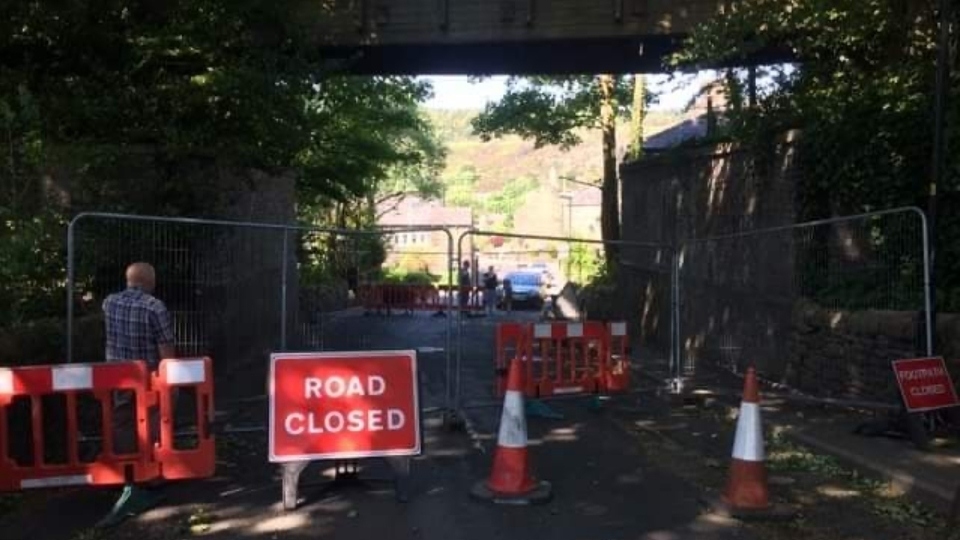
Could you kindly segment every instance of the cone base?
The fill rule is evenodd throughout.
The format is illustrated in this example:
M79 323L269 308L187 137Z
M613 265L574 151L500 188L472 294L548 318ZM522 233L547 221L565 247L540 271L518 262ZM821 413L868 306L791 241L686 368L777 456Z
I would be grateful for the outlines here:
M519 494L495 492L489 488L486 481L476 482L470 492L474 499L495 504L510 505L527 505L542 504L548 502L552 499L552 485L548 482L543 481L535 483L533 487L528 491Z
M773 503L764 508L756 509L738 508L731 505L721 496L711 496L701 498L701 501L708 506L713 513L722 517L735 519L743 521L788 521L794 519L798 514L797 509L788 505Z

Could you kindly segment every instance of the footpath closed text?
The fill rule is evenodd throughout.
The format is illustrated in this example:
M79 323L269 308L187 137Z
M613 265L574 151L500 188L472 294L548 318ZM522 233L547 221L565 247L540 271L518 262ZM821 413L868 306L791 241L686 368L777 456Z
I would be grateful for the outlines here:
M913 396L924 396L946 394L950 391L947 386L943 382L948 376L946 370L939 366L929 367L898 371L897 376L901 384L906 383L915 383L908 387L909 394ZM930 381L926 384L922 381Z

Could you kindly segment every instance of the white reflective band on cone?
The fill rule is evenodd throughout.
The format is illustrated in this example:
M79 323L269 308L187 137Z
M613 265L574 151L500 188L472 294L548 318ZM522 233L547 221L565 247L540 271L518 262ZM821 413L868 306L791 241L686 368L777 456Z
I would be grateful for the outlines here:
M14 383L13 372L9 369L0 369L0 394L13 394L14 390Z
M498 445L502 447L511 448L524 448L527 444L525 414L522 394L517 391L508 390L505 394L504 406L501 418L498 439Z
M52 381L54 391L91 389L93 387L92 374L92 368L89 366L59 366L52 368Z
M203 383L205 380L205 369L204 362L201 358L200 360L190 360L170 361L165 364L166 368L166 378L168 384L192 384Z
M92 475L72 475L70 476L63 476L33 479L26 479L21 481L21 489L27 489L85 485L92 483Z
M732 456L735 459L746 461L764 461L764 447L759 404L746 402L741 404Z

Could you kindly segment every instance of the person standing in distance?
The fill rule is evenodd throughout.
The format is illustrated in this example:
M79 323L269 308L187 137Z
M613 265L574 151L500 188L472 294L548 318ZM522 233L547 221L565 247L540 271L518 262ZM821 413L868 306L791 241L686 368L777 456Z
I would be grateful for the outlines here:
M152 265L144 262L137 262L128 266L125 273L126 290L108 296L103 303L106 339L105 359L109 362L139 360L145 361L150 371L156 371L162 358L175 358L175 338L171 317L164 303L152 295L156 284L156 273ZM131 515L135 515L156 505L161 498L155 489L142 489L128 482L110 514L103 520L102 525L113 525ZM115 452L120 453L132 453L137 451L135 423L135 412L129 401L129 393L114 393L114 430ZM154 407L149 414L150 433L153 445L159 440L159 413Z
M488 271L483 275L484 293L484 301L486 314L490 316L494 315L496 306L496 300L498 281L498 277L493 266L489 266Z
M461 316L468 316L468 311L467 310L471 293L472 285L472 279L470 267L470 263L468 260L464 260L461 267L458 278L459 288L459 294L460 312Z

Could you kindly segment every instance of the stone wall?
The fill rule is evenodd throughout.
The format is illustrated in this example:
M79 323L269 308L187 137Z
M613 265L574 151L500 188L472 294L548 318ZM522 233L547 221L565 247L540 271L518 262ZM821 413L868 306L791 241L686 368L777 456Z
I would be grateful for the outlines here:
M640 161L622 165L622 236L624 241L651 244L646 246L624 246L622 270L617 289L617 299L610 299L614 311L635 321L634 330L642 342L665 351L670 337L671 271L675 243L681 240L717 236L740 231L792 223L795 219L794 196L794 141L798 133L789 132L760 153L728 144L682 149L645 157ZM767 241L713 246L689 243L681 254L681 330L685 346L693 359L706 350L731 350L719 341L732 333L742 334L744 339L756 339L759 334L748 327L770 327L775 320L784 328L789 328L790 301L759 299L735 284L744 279L765 279L763 285L773 290L787 290L777 285L792 282L791 246L776 238ZM730 321L739 321L742 328L732 329ZM762 339L775 340L776 336L766 336Z
M923 342L919 337L918 312L864 311L857 312L828 310L809 302L801 301L794 308L785 375L783 382L810 394L834 398L854 398L893 403L899 396L891 365L894 360L923 356ZM939 351L948 361L948 367L957 383L960 373L960 317L954 313L938 316Z

